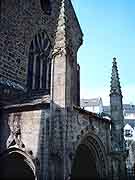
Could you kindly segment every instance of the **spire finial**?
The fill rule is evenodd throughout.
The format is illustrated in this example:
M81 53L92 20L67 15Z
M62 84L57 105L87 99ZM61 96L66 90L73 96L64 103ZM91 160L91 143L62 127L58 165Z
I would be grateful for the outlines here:
M120 95L121 95L121 88L120 84L118 71L116 58L114 56L113 61L112 69L111 84L111 89L110 93L112 94L116 93Z
M116 57L113 57L113 63L116 63Z

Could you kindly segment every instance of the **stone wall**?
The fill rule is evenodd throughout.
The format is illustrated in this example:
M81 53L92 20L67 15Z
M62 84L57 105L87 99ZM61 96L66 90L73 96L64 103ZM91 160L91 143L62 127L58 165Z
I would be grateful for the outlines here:
M39 106L35 109L35 104L39 102L37 96L24 99L27 101L25 106L23 100L15 106L14 105L2 107L0 126L0 152L2 152L11 146L16 145L34 158L38 158L40 166L41 179L47 178L48 174L54 175L58 173L63 179L68 174L67 165L71 168L71 164L68 164L68 159L66 155L67 151L70 153L73 148L72 139L73 137L76 142L76 134L72 134L69 139L71 129L76 124L72 118L71 112L69 115L68 108L72 110L72 106L75 101L73 98L76 93L77 89L77 52L82 42L82 32L73 8L70 0L50 0L51 4L51 14L47 14L41 9L40 0L30 0L32 1L24 0L23 2L15 0L10 1L6 0L1 2L0 33L0 78L14 81L20 84L24 87L26 87L29 52L30 45L36 34L43 31L47 34L50 40L52 48L51 97L51 103L49 108ZM56 166L62 172L52 172ZM30 105L32 98L34 99L35 103ZM48 155L48 149L51 150Z
M103 143L106 150L106 152L110 152L110 145L111 141L110 137L110 124L109 120L102 118L101 118L96 115L95 114L95 118L93 114L92 116L88 114L91 114L91 112L89 113L82 112L84 113L82 113L74 112L74 115L72 119L73 122L72 123L74 142L79 142L83 136L88 133L93 133L101 139L102 143Z
M22 2L13 0L9 3L8 4L8 0L4 1L2 1L2 6L0 27L0 43L1 41L0 47L1 51L0 66L0 74L6 78L16 81L24 85L26 84L27 67L28 61L29 50L30 44L35 34L36 34L41 30L45 30L49 36L52 42L52 44L54 43L56 26L57 26L57 18L59 11L59 2L57 1L52 3L52 10L53 8L51 15L47 15L42 11L39 0L26 1L26 0Z
M19 112L18 109L14 110L13 112L9 109L8 109L2 113L3 115L1 122L2 122L0 129L1 134L0 137L0 151L1 153L8 148L14 147L14 146L19 148L26 152L35 162L38 162L38 166L37 169L40 169L40 177L48 176L47 175L47 173L44 176L44 172L49 172L48 171L48 143L49 137L48 139L49 133L49 123L50 113L49 109L40 109L40 111L39 108L36 110L23 110ZM17 135L18 131L19 132L21 133Z
M95 114L96 115L91 115L91 113L85 112L82 110L80 111L77 107L77 111L76 109L73 111L69 109L67 109L65 117L65 142L64 140L65 146L65 163L66 161L65 169L65 176L67 176L72 173L71 172L71 171L78 146L88 137L93 137L95 138L95 142L92 142L97 144L92 146L95 147L99 145L97 143L101 144L101 150L103 153L106 168L104 168L104 177L108 176L111 171L111 161L109 153L110 153L111 149L111 143L110 128L110 124L109 120L99 117ZM97 139L97 142L96 143L96 139ZM100 155L101 154L97 155L100 156ZM102 157L98 157L101 158L103 158ZM101 160L100 163L102 162ZM101 155L102 156L102 152Z
M55 1L51 0L51 14L49 15L44 12L41 8L40 1L38 0L25 1L21 2L20 1L12 0L9 4L7 0L1 2L1 10L0 33L0 77L4 77L22 84L22 85L26 85L27 73L27 68L30 44L35 35L40 31L45 30L50 38L52 46L53 47L56 41L60 41L56 37L57 32L58 20L59 15L62 2L59 0ZM74 45L75 50L77 50L80 43L79 41L82 35L78 22L73 9L69 0L64 1L67 11L65 16L68 20L67 29L68 27L68 34L70 34L70 39ZM77 36L74 33L76 32Z

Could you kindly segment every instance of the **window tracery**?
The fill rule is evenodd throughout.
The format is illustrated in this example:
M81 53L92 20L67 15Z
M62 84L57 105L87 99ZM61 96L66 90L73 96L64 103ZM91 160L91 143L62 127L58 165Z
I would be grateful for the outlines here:
M50 90L50 86L51 70L51 45L49 40L45 32L40 32L42 33L37 34L33 40L32 40L29 53L28 73L27 84L28 90Z
M41 7L45 14L51 15L49 14L51 14L51 5L50 0L40 0Z

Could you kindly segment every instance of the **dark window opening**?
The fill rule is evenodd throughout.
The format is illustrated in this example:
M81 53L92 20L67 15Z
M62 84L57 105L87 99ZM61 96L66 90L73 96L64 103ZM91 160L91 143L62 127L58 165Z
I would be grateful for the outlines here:
M125 136L128 137L132 137L133 135L131 130L125 130Z
M43 9L44 13L50 15L51 13L51 5L50 0L40 0L42 11Z

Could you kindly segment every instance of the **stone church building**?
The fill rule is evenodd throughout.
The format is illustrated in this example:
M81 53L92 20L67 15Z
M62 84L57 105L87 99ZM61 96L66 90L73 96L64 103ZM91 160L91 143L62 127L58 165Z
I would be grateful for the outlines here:
M126 169L125 164L127 153L125 149L123 134L122 94L118 74L116 59L114 57L113 62L111 86L110 96L111 110L111 121L103 117L80 108L80 68L77 62L77 52L82 43L83 34L71 2L70 0L1 0L0 3L0 179L22 179L37 180L98 179L121 179L126 178Z

